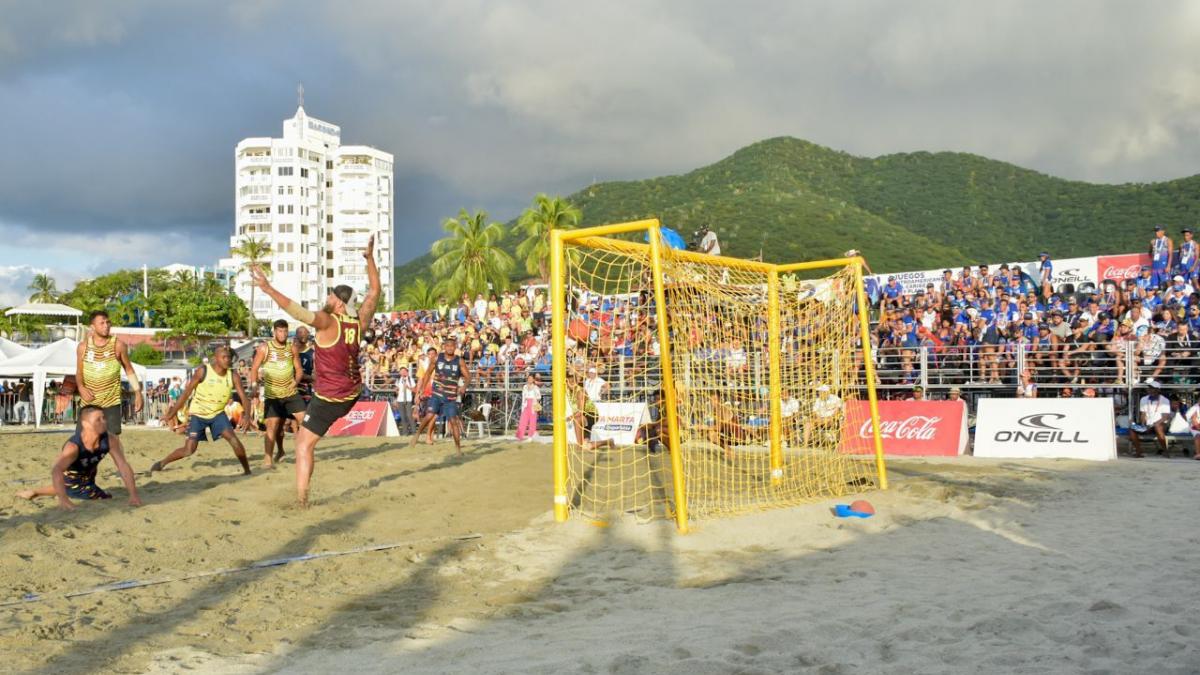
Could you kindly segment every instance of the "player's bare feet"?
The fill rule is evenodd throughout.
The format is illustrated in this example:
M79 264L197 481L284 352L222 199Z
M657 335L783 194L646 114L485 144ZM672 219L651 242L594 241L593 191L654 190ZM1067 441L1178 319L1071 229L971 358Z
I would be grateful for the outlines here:
M28 500L33 500L36 495L35 490L22 490L15 493L15 496L21 499Z
M286 454L283 450L278 450L274 456L273 461L278 462L284 458Z
M155 461L150 468L149 473L152 474L163 470L163 467L160 461Z

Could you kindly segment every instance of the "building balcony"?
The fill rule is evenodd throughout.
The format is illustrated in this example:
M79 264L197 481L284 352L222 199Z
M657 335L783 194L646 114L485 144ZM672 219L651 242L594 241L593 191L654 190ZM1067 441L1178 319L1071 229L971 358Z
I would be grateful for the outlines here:
M272 162L272 156L245 156L237 158L237 164L239 169L247 169L257 167L270 166Z
M240 213L238 216L238 222L254 223L267 222L271 220L272 213Z

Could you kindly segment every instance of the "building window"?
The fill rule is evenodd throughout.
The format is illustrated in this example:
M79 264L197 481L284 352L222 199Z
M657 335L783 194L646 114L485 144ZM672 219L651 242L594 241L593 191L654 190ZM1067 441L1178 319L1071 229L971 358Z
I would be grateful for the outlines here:
M287 166L278 167L278 176L293 176L293 167Z
M277 190L277 194L282 196L284 193L284 187L282 186L278 186Z
M293 195L294 193L293 187L289 185L286 189L286 194L289 195Z
M326 270L326 274L327 278L332 279L334 275L333 270L329 269L330 270Z
M301 234L306 236L309 232L309 226L305 224L301 224Z
M301 168L300 171L300 175L303 179L308 177L308 169L306 168Z
M293 214L294 212L294 206L292 205L287 205L286 210L287 214Z
M326 169L331 169L333 168L333 164L332 160L327 160L326 163Z
M332 214L330 214L326 216L326 223L332 224L333 222L333 218Z
M284 212L284 206L282 205L277 205L277 213L279 214L283 214Z

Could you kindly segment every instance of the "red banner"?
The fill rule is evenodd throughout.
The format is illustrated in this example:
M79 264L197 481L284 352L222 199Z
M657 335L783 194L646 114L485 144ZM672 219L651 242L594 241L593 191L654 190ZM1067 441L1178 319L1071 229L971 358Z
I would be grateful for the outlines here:
M398 435L388 433L387 421L392 420L391 428L395 426L391 411L387 402L358 401L349 413L335 422L327 432L326 436L360 436L373 437L387 435Z
M1097 260L1098 270L1097 276L1101 283L1107 280L1115 281L1122 284L1125 279L1137 278L1140 274L1141 266L1150 266L1151 260L1148 252L1139 254L1127 254L1099 256Z
M967 434L964 404L960 401L879 401L880 424L885 455L924 456L957 456L965 450ZM847 403L846 416L852 422L844 427L842 451L852 454L874 454L874 446L872 426L868 401L852 401Z

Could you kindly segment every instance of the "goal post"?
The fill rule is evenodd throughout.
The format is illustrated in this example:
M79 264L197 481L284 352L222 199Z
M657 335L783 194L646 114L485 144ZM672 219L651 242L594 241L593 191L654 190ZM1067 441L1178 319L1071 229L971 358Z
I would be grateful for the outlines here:
M672 249L664 245L657 219L596 227L551 232L550 291L551 316L554 513L559 522L575 514L601 522L614 514L645 520L672 518L684 533L692 517L709 518L887 487L871 356L861 257L778 265ZM874 463L845 451L844 436L869 430L874 442ZM869 414L851 402L866 391Z

